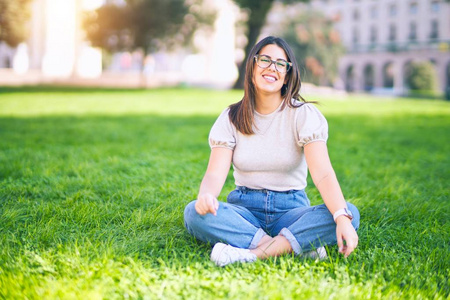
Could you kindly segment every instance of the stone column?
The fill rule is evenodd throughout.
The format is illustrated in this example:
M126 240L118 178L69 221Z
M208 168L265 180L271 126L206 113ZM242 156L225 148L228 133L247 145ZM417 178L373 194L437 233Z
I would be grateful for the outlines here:
M378 59L374 59L373 65L374 71L374 88L383 88L383 69L384 63L382 60Z
M396 95L400 95L404 93L404 88L403 84L404 80L403 67L402 69L403 64L403 60L394 60L393 65L394 75L394 79L393 77L394 82L393 87L395 96Z
M63 1L59 0L45 0L45 7L46 15L45 24L46 24L45 28L46 32L45 37L45 50L42 67L44 75L58 77L67 77L71 75L74 67L75 57L76 13L76 0L67 0Z

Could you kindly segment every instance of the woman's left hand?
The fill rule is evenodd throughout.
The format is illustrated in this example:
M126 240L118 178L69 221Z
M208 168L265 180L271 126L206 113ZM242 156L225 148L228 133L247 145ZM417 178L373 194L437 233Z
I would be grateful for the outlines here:
M358 244L358 236L352 224L350 219L345 216L341 216L336 219L337 224L336 229L337 243L339 248L339 252L343 254L347 258L354 250Z

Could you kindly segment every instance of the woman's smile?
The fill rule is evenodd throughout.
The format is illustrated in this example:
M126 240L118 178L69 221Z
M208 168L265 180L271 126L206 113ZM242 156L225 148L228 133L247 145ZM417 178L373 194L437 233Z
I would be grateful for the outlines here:
M267 82L272 83L278 80L274 75L266 74L262 75L262 76Z

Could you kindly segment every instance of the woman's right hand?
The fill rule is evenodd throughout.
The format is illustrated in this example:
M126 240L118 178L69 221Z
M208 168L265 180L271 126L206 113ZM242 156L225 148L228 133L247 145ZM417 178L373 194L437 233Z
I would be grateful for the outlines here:
M209 213L216 215L219 207L219 203L216 197L219 195L224 184L230 168L233 153L232 149L216 147L217 148L212 148L207 170L201 184L197 200L195 206L195 208L198 214L203 215Z
M198 194L198 198L195 204L195 208L198 214L203 215L210 213L214 215L215 216L217 215L217 211L219 207L219 203L216 197L213 195L209 193Z

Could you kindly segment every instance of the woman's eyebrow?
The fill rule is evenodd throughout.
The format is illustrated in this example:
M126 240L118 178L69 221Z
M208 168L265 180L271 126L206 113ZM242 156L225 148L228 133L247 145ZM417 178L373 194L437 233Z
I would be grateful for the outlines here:
M263 55L269 57L271 59L273 59L270 55L262 53L258 54L261 55ZM283 58L277 58L274 60L282 60L287 61L287 59Z

